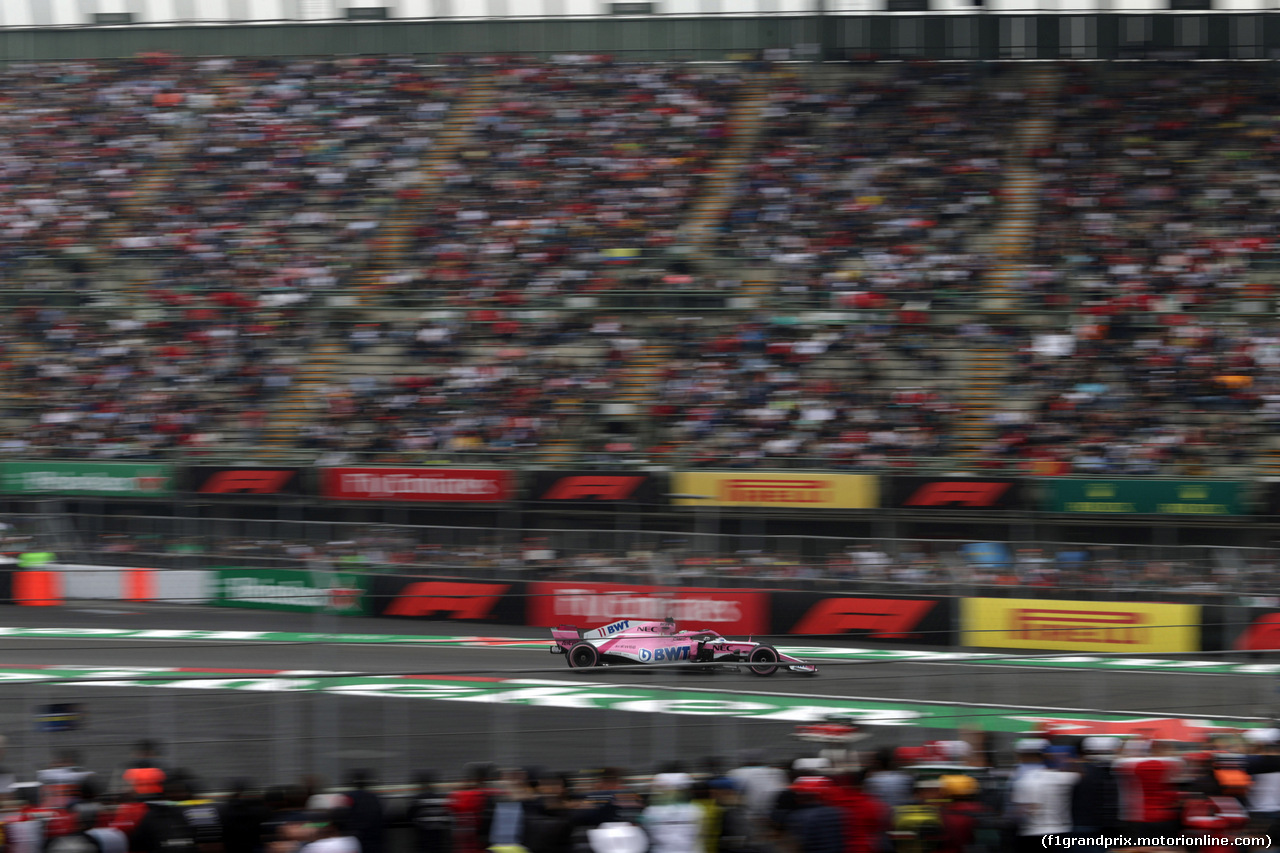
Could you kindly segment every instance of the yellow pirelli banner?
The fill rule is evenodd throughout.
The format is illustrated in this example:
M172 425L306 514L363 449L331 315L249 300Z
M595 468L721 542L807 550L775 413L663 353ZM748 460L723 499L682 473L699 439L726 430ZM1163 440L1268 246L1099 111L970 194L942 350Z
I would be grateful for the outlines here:
M831 509L870 509L879 507L878 477L874 475L850 474L829 474L817 472L699 472L672 472L673 504L690 506L720 506Z
M961 642L963 646L1068 651L1162 653L1160 654L1200 651L1200 609L1198 605L1149 603L1093 602L1035 599L965 598L961 606Z

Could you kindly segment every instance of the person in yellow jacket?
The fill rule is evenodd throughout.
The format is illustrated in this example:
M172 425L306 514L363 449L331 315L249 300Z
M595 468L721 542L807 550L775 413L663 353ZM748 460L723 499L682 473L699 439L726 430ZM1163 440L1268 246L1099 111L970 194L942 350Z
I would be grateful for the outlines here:
M718 801L713 797L709 784L705 781L698 781L692 787L691 801L701 811L701 836L704 853L719 853L719 841L722 833L724 810Z

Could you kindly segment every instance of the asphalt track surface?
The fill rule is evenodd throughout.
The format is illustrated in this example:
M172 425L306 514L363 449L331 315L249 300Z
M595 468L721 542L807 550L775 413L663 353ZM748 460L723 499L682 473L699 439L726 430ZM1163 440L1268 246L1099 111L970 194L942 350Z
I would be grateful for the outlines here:
M0 681L0 731L10 739L5 765L26 777L59 749L76 749L83 764L105 774L125 761L132 742L147 736L164 744L166 762L187 768L214 787L236 776L273 784L313 775L331 783L352 768L373 768L384 783L404 782L418 769L456 777L468 762L485 761L566 770L613 765L643 772L675 759L694 766L705 755L735 760L744 749L760 749L776 759L813 754L820 747L793 739L794 720L748 718L708 711L674 712L660 702L631 704L650 713L607 709L488 701L481 695L466 701L440 701L434 698L274 690L269 682L237 689L160 689L142 677L124 685ZM766 680L740 671L640 668L594 670L588 675L568 671L563 658L538 649L479 645L465 648L319 642L280 643L94 638L34 639L0 635L3 667L178 667L201 673L255 672L397 674L427 685L463 678L473 682L568 685L525 689L563 695L585 682L601 693L693 691L731 703L769 694L816 706L835 700L954 703L953 724L981 728L994 713L1069 718L1089 712L1128 712L1142 716L1191 715L1207 718L1268 717L1277 712L1277 675L1051 669L976 661L824 661L817 677L780 674ZM0 627L298 632L546 638L542 629L441 622L367 619L213 608L122 605L115 603L58 608L0 607ZM915 743L955 735L956 729L904 724L890 714L858 747ZM78 703L85 716L76 731L46 732L37 724L38 714L52 703Z

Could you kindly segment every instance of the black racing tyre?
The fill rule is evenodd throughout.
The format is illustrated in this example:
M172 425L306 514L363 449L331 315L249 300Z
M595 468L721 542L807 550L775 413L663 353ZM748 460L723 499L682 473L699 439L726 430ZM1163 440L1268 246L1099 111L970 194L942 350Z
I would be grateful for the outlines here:
M578 642L568 650L567 659L569 667L577 669L597 667L600 661L599 652L595 646L588 642Z
M766 645L761 645L752 650L748 658L749 663L753 665L748 667L752 673L758 676L770 676L778 671L779 654L774 647Z

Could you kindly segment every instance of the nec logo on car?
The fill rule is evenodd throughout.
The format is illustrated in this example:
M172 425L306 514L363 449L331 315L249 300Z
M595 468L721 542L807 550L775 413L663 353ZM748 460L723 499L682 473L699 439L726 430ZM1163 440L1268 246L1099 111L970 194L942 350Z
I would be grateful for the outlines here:
M654 661L653 662L686 660L690 658L691 647L687 645L656 650L641 649L639 653L640 660L644 662Z

